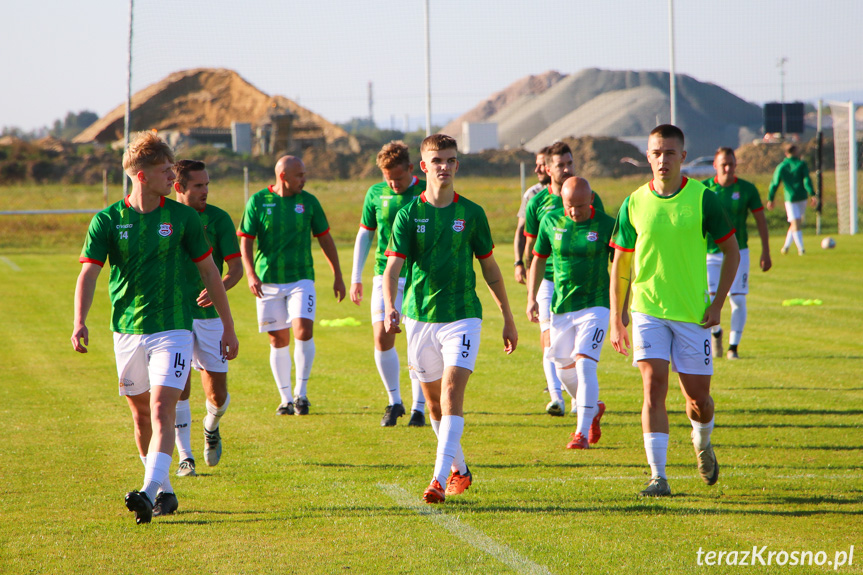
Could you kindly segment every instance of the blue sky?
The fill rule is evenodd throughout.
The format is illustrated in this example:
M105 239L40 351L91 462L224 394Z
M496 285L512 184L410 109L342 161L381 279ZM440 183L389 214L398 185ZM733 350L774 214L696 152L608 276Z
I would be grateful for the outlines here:
M266 93L286 95L334 122L368 115L368 82L373 82L375 119L380 126L402 128L406 114L417 121L423 116L425 91L423 0L376 0L371 3L324 0L315 2L196 0L137 0L135 15L133 90L137 90L177 70L198 67L231 67ZM458 115L522 76L553 70L570 74L589 67L640 70L669 70L668 0L568 0L557 5L510 0L430 0L432 47L432 110L437 121ZM722 2L675 0L676 72L719 85L756 104L781 98L780 58L785 58L785 100L816 100L824 95L863 98L863 0L726 0ZM28 130L47 124L71 111L90 109L102 116L125 100L128 3L122 0L35 0L14 3L4 0L4 32L0 37L0 126L18 126Z

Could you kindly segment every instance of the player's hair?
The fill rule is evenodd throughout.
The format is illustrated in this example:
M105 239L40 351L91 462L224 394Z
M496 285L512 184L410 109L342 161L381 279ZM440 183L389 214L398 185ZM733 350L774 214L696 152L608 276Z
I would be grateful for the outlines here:
M410 165L410 155L408 146L402 140L394 140L384 145L377 155L376 162L378 168L389 170L398 166L404 166L406 167Z
M572 154L571 148L564 141L559 141L545 148L545 164L551 164L553 155L561 156L567 154Z
M447 135L438 133L440 134L434 134L425 138L420 147L420 152L431 151L437 151L449 149L453 149L458 150L457 143L455 139Z
M657 126L649 133L649 137L655 135L665 139L675 138L679 140L682 146L685 146L685 140L684 135L681 129L671 124L664 124Z
M721 155L730 156L736 159L736 157L734 149L730 147L723 146L718 148L715 153L714 158L715 158Z
M549 154L549 150L550 146L545 146L539 150L536 154L537 156L542 155L545 157Z
M176 182L179 183L182 188L185 189L191 172L205 171L206 165L203 161L183 159L177 162L174 167L176 174Z
M783 144L784 152L788 155L795 155L798 151L798 146L794 143L790 142Z
M131 176L144 168L166 162L175 163L174 153L167 143L152 132L139 132L130 143L123 156L123 167L125 172Z

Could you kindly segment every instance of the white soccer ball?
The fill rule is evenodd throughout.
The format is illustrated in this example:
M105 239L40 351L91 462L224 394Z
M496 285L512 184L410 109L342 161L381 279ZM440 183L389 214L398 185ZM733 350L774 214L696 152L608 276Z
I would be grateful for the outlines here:
M833 238L831 237L825 237L822 241L820 246L824 249L830 249L834 248L836 244Z

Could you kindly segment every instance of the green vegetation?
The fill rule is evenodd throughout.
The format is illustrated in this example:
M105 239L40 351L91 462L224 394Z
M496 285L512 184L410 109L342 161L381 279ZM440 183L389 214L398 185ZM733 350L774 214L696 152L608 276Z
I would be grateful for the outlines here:
M178 514L139 528L123 504L123 493L140 486L143 469L136 454L128 409L117 393L105 272L101 276L88 324L91 331L89 354L74 354L69 341L77 256L89 217L5 217L0 238L0 303L4 382L0 387L0 573L505 573L538 572L618 574L709 572L697 563L697 551L825 551L828 559L855 544L854 565L839 568L840 573L863 573L863 489L860 482L860 454L863 444L860 332L861 237L839 236L835 250L821 250L809 225L806 257L778 255L785 225L772 213L774 270L753 273L747 328L737 362L718 361L713 389L717 407L716 451L722 469L718 485L707 487L698 479L681 394L672 386L668 402L672 427L668 466L674 498L641 502L634 496L648 478L640 428L641 384L636 368L606 345L599 368L601 395L608 407L599 448L579 453L564 449L576 419L547 417L537 330L524 316L525 293L510 274L517 180L465 179L458 187L487 208L521 339L512 357L502 354L501 323L486 289L478 290L487 311L478 366L468 388L464 448L476 482L465 494L432 509L418 504L433 467L436 442L430 428L378 427L387 399L374 366L368 304L336 303L329 297L332 275L316 249L320 320L357 317L360 327L316 327L317 358L309 386L312 409L309 417L276 417L279 399L269 370L267 337L257 332L253 299L243 281L229 294L242 347L229 375L232 404L221 425L226 448L220 466L208 469L201 458L203 402L198 375L193 375L193 444L199 459L199 478L171 478L181 503ZM310 182L329 214L347 278L361 199L369 182ZM0 203L19 193L100 204L98 188L0 188ZM238 217L242 204L242 186L214 181L211 199ZM638 181L594 181L607 205L616 207ZM712 567L711 573L777 573L773 567ZM822 306L782 307L783 299L823 299ZM788 569L802 574L833 571L826 566ZM403 396L410 396L403 371ZM46 232L50 220L62 222Z

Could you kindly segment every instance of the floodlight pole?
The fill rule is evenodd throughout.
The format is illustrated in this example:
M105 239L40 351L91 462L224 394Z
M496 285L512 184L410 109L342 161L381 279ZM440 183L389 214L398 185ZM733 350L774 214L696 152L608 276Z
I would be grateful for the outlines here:
M425 59L426 81L426 136L431 136L431 98L430 75L430 31L429 0L425 0L424 4L425 24Z
M124 122L124 150L127 149L130 141L131 92L132 64L133 14L134 0L129 0L129 16L128 37L127 60L127 91ZM128 195L128 190L129 180L123 173L122 177L123 185L123 196Z
M669 35L670 57L670 123L676 126L676 84L675 61L674 30L674 25L673 8L674 0L668 0Z
M782 113L782 129L781 136L784 141L786 127L785 100L785 65L788 61L788 57L781 57L778 61L777 65L780 69L780 101Z

